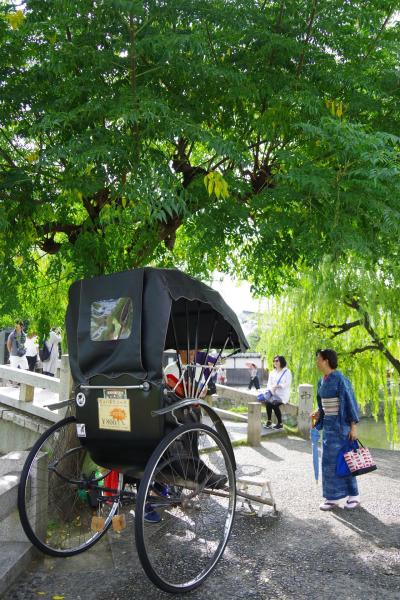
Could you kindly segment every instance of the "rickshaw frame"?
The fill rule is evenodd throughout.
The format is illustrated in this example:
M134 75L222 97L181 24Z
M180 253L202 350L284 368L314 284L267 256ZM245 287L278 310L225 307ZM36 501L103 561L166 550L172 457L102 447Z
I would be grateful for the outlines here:
M214 290L175 270L145 268L77 282L71 286L67 318L68 340L71 369L75 385L75 417L68 417L51 427L32 448L21 475L18 500L21 522L28 537L40 550L54 556L70 556L87 550L101 538L116 518L124 501L135 500L135 531L139 558L147 575L161 589L171 592L185 592L199 586L215 567L225 548L233 523L236 498L235 470L236 462L228 434L220 417L202 397L226 349L230 346L232 355L248 346L236 316ZM180 553L187 575L164 563L163 539L148 532L146 517L151 513L157 519L162 510L161 526L175 541L175 555ZM189 397L179 398L165 383L160 367L163 350L169 347L176 349L178 378ZM109 400L117 417L107 417L103 428L103 399L96 396L100 389ZM46 490L47 503L43 513L31 510L32 496L37 497ZM159 295L160 309L156 319L154 295L155 290ZM71 511L59 491L61 484L72 505ZM201 423L201 410L209 418L212 427ZM221 348L215 357L210 355L211 348ZM186 352L186 365L182 363L181 352ZM53 526L54 514L62 522ZM87 517L96 512L91 519L90 532ZM106 485L112 476L115 485ZM114 397L107 397L108 390L113 391ZM136 493L128 488L136 485ZM193 544L184 543L189 537ZM202 364L196 361L201 354Z

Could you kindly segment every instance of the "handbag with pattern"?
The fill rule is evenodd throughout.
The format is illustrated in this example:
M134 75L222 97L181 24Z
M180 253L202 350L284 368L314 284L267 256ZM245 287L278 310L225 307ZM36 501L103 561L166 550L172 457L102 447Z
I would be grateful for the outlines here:
M364 474L378 469L373 459L369 449L363 446L361 442L357 439L359 447L344 453L344 459L347 465L352 476L356 476Z

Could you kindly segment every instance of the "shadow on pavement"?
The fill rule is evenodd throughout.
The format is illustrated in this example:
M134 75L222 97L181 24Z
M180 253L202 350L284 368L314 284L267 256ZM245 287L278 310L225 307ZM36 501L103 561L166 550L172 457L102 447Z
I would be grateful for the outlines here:
M276 462L280 462L284 460L284 459L280 457L268 449L263 446L253 447L252 449L263 456L269 460Z
M386 478L396 480L400 480L400 452L395 452L388 450L384 450L372 449L371 451L374 459L375 459L378 469L376 472L377 474ZM397 461L393 461L393 454L398 455Z
M332 512L332 516L364 539L372 542L381 548L395 548L400 549L400 525L387 525L361 506L356 509L349 511L344 510Z
M282 445L286 450L304 453L311 454L311 443L309 439L305 439L289 435L287 436L277 436L267 442L272 441L277 444Z

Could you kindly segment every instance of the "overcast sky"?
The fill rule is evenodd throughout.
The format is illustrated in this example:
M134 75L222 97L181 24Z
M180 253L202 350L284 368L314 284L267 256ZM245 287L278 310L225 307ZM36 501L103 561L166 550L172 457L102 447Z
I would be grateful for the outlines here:
M211 287L219 292L228 305L238 314L245 310L247 311L258 312L259 308L259 300L253 298L250 292L250 284L244 281L240 282L233 280L226 275L215 274ZM223 278L223 282L219 280Z

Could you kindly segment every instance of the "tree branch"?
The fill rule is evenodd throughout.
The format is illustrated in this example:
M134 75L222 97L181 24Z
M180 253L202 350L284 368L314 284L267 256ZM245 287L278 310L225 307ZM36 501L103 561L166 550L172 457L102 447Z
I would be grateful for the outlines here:
M285 8L285 0L283 0L281 3L279 11L277 20L273 29L275 32L279 32L279 31L281 27Z
M377 334L373 327L371 323L370 318L367 312L363 310L364 318L364 323L363 325L378 348L384 355L387 359L395 368L400 375L400 361L394 357L394 356L384 344Z
M130 80L132 95L132 104L135 111L138 103L137 92L137 69L136 34L134 19L132 13L129 14L129 37L130 43L129 50ZM140 154L139 131L139 123L137 117L131 128L134 137L133 145L134 157L138 163L139 161Z
M372 325L370 317L366 310L362 307L359 299L355 297L344 300L344 304L349 307L357 311L362 317L362 325L366 330L370 336L374 344L379 351L381 351L386 358L393 366L400 375L400 362L390 351L385 345L377 333Z
M365 352L366 351L370 351L379 350L379 348L377 345L373 344L358 348L356 348L346 354L353 356L359 353Z
M14 162L11 157L6 151L1 148L0 149L0 155L5 159L9 166L13 168L17 168L17 166Z
M205 26L207 34L208 41L211 53L213 57L216 64L218 64L218 59L216 55L214 46L213 45L210 32L208 23L206 21Z
M184 138L179 138L178 142L175 144L176 148L176 152L173 158L172 163L173 168L176 173L181 173L183 176L183 187L187 188L194 177L198 174L207 174L207 171L201 167L191 165L187 152L188 141Z
M332 338L333 338L346 332L353 328L363 324L363 319L359 319L352 322L347 322L340 324L336 324L326 325L326 324L313 321L313 325L318 328L332 330Z
M303 68L306 48L310 40L311 36L312 28L314 24L315 19L318 0L312 0L312 6L310 14L307 25L306 36L304 42L303 48L298 65L296 72L296 77L300 76L301 71Z
M375 37L367 51L364 57L364 60L369 57L374 49L375 49L378 42L382 34L395 11L395 9L391 8Z

